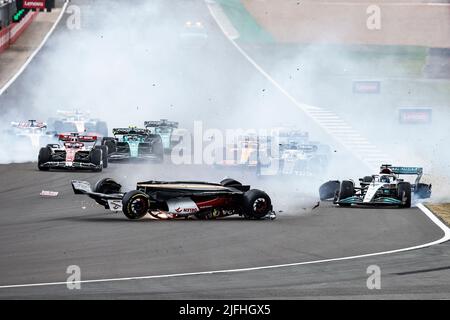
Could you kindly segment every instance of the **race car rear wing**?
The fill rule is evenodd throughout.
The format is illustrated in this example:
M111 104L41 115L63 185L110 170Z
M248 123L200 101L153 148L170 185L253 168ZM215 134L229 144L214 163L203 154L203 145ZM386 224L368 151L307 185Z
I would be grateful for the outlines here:
M179 124L178 122L169 121L165 119L163 119L159 121L146 121L145 120L144 125L146 128L165 127L178 128Z
M422 177L423 173L423 168L421 167L402 167L394 166L387 164L383 164L380 169L381 174L384 170L390 170L391 173L398 175L417 175L417 177L415 182L416 186L420 181Z
M97 136L93 136L79 135L77 133L73 133L71 134L61 134L58 136L59 140L65 142L70 141L70 139L75 137L77 138L79 142L95 142L99 139L98 138Z
M114 135L141 135L145 136L149 135L149 131L147 129L133 128L114 128L112 131Z

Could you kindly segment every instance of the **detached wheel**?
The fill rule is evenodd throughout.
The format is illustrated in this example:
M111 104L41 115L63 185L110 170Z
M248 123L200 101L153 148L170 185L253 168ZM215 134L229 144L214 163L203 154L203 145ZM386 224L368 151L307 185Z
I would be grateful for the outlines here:
M343 180L340 186L338 198L339 202L340 201L347 198L353 197L355 193L354 188L354 184L353 182L348 180ZM349 203L341 203L340 206L346 207L350 207L352 205Z
M338 190L339 192L340 185L340 181L328 181L320 186L319 191L320 200L323 201L328 199L332 199L335 195Z
M422 183L419 183L416 192L415 190L415 195L420 199L426 199L431 197L431 185Z
M264 192L256 189L247 191L244 195L243 203L244 217L252 219L260 219L266 216L272 210L272 206L270 197Z
M143 218L148 212L150 207L148 195L140 191L134 190L125 194L122 200L123 208L123 212L127 218L131 220L135 220Z
M48 162L51 161L51 150L47 147L43 147L45 148L41 148L39 153L38 160L38 169L41 171L48 171L51 169L48 167L44 167L43 165Z
M411 206L411 184L408 182L399 182L398 185L397 195L399 200L403 201L405 202L398 206L401 208L410 208Z

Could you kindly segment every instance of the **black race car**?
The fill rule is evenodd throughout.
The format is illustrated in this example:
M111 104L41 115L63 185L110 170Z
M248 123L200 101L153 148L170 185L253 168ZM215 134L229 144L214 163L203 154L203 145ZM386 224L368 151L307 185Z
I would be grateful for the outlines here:
M112 161L116 160L144 159L149 160L153 160L158 162L162 162L164 157L164 150L162 141L160 136L156 134L152 134L149 130L133 127L128 128L117 128L113 129L114 137L104 137L101 144L106 146L108 150L108 159Z
M160 219L188 218L193 216L199 219L213 219L233 215L238 215L248 219L275 218L270 198L265 192L255 189L250 189L249 185L244 185L232 179L225 179L220 184L201 182L170 182L154 181L138 182L136 189L128 192L121 191L121 185L110 178L99 180L92 189L90 184L85 181L72 181L72 186L75 194L85 194L107 209L114 211L122 211L128 219L142 219L148 212L151 216Z

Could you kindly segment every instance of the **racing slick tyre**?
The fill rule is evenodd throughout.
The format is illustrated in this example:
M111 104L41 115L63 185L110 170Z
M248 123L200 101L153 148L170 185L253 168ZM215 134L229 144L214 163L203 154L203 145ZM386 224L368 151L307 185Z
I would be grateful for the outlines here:
M49 171L50 169L49 167L45 167L42 165L50 161L51 161L51 152L50 148L46 147L44 147L40 149L38 159L38 169L41 171Z
M104 137L103 139L102 137L102 145L107 147L107 153L108 155L114 152L116 152L116 147L115 138Z
M417 186L417 191L416 189L414 193L418 199L427 199L431 197L431 185L422 183L419 183Z
M103 168L108 168L108 150L107 146L103 145L101 146L96 146L95 149L98 149L102 151L102 156Z
M372 176L365 176L362 181L362 182L367 183L371 183L373 180Z
M98 193L106 194L110 194L119 193L121 189L121 185L115 182L113 179L109 178L105 178L100 180L94 185L93 192Z
M398 199L402 201L402 204L399 205L400 208L410 208L411 206L411 184L408 182L399 182L398 185L397 192Z
M93 170L96 172L101 172L102 170L102 150L100 149L93 149L91 152L90 157L91 163L95 165L96 167L97 168Z
M272 208L271 200L269 196L264 192L256 189L253 189L245 192L243 202L243 213L245 218L250 219L259 219L264 218L267 214L271 212Z
M345 180L341 182L338 196L338 201L351 197L353 197L355 193L354 189L354 185L353 181L347 180ZM349 203L340 203L339 205L344 207L348 207L352 205Z
M228 178L221 181L220 184L226 187L232 187L239 186L239 187L243 185L238 181L233 179Z
M335 195L338 190L339 192L340 185L340 181L336 180L334 181L329 181L325 183L320 186L319 191L320 200L323 201L328 199L332 199Z
M122 200L123 208L123 212L127 218L131 220L135 220L143 218L148 212L150 207L148 195L142 192L137 190L133 190L125 194Z

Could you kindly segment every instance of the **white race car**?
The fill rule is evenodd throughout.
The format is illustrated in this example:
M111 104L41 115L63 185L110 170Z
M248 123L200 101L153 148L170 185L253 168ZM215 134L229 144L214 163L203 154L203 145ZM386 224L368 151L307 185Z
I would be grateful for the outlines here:
M76 132L80 134L84 134L94 136L104 137L108 136L108 128L106 122L96 119L92 119L89 114L77 110L73 111L56 111L60 117L56 119L49 119L48 123L48 127L53 131L54 131L58 134L65 134L69 133Z
M334 181L329 181L321 186L319 190L320 200L326 200L332 198L334 203L340 206L363 205L382 205L397 206L401 208L410 208L413 196L419 199L429 198L431 195L431 184L419 183L423 174L423 168L417 167L396 167L385 164L381 166L380 173L369 176L359 179L360 183L358 188L352 180ZM408 182L401 178L399 178L404 175L416 175L414 183Z
M46 123L33 120L27 120L29 121L15 122L11 122L11 133L17 138L27 140L27 142L30 142L33 148L38 148L42 145L49 143L55 138L53 132L48 131Z

